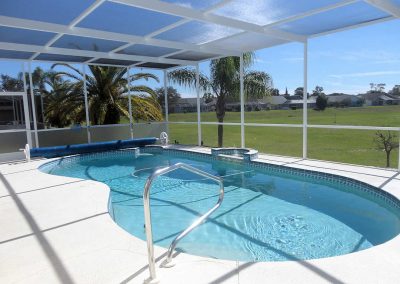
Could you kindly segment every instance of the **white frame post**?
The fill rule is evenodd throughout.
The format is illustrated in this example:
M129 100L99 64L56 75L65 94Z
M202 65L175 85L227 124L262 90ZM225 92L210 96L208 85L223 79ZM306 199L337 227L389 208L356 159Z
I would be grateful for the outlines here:
M304 75L303 92L303 159L307 159L307 153L308 133L307 129L308 125L308 98L307 91L308 85L307 87L308 81L308 42L307 40L304 44L304 72L303 77Z
M129 116L130 132L130 136L132 140L133 138L133 123L132 110L131 93L131 89L130 72L130 67L127 67L127 76L128 94L128 104Z
M26 73L25 64L24 62L21 64L23 77L24 90L23 101L23 105L25 121L25 126L27 139L27 143L31 149L32 147L32 143L31 128L29 110L29 106L27 96L27 90ZM21 115L22 117L22 112Z
M243 54L241 54L240 57L240 96L241 116L241 147L244 148L245 148L245 135L244 116L244 69Z
M398 172L400 172L400 130L399 132L399 141L398 156Z
M86 65L84 64L82 64L83 82L84 101L85 105L86 126L87 134L87 142L90 143L91 143L91 138L90 125L90 121L88 105L87 89L86 78Z
M44 109L44 105L42 93L40 93L41 109L42 120L44 128L46 128L45 122Z
M164 103L165 113L166 131L169 136L169 119L168 102L168 89L167 91L168 84L167 80L168 78L168 74L167 70L164 70Z
M29 81L30 87L30 91L31 101L33 120L34 124L35 142L35 146L38 147L39 147L39 143L37 127L36 110L36 106L35 102L33 86L32 73L31 66L31 62L28 62Z
M201 125L201 115L200 96L200 85L199 64L197 64L196 67L196 85L197 103L197 116L198 134L198 146L203 146L201 145L202 140Z

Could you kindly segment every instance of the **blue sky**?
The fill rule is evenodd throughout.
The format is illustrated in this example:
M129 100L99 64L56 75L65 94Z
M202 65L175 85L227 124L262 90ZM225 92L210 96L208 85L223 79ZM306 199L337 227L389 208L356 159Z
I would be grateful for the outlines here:
M388 91L396 84L400 84L400 19L320 37L309 40L309 69L308 82L310 91L317 85L323 86L326 93L341 92L352 94L357 94L369 90L369 83L386 83ZM286 86L291 94L296 87L303 86L303 45L298 43L292 43L262 50L256 52L256 61L252 69L265 71L271 75L275 86L284 94ZM20 63L0 61L0 72L14 75L20 71ZM158 87L162 85L163 71L151 71L147 69L133 69L137 72L142 71L155 73L160 79L160 83L146 82L149 86ZM194 91L176 86L184 97L195 96ZM208 73L208 61L200 65L201 72ZM34 63L33 67L40 65L44 68L49 68L49 64Z

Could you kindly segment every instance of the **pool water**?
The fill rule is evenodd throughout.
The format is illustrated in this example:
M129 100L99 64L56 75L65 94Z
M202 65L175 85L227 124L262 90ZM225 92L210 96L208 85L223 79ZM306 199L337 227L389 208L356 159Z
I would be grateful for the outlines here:
M294 176L271 174L267 170L255 169L244 164L225 162L198 157L188 157L177 154L153 154L145 153L135 157L129 151L118 155L89 156L83 159L63 160L42 169L51 174L94 180L107 184L111 188L110 205L110 213L118 225L136 237L145 240L143 205L143 190L147 177L157 168L183 162L215 175L223 177L225 189L225 196L221 207L210 216L207 222L200 226L178 243L177 250L192 254L222 259L245 261L276 261L312 259L340 255L363 250L387 241L397 235L400 231L399 215L396 210L350 189L351 188L321 180L312 180ZM217 202L219 190L218 184L183 170L178 170L154 180L151 190L151 203L154 244L167 248L175 237L186 228L200 215L204 213Z

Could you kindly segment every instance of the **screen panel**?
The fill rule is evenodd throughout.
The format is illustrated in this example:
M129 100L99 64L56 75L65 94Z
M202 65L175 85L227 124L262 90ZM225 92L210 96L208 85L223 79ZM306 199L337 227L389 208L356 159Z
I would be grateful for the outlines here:
M347 27L372 21L389 17L390 15L364 2L357 2L352 4L304 18L277 26L277 28L289 32L304 35L310 35L317 34L333 30Z
M0 15L11 17L23 18L26 19L67 25L71 22L96 1L94 0L70 0L66 1L44 0L15 0L11 1L0 1Z
M142 36L151 33L163 27L179 21L182 18L156 12L116 3L105 2L95 10L77 25L81 27L102 30L112 32Z
M82 50L86 50L104 52L109 52L127 43L126 42L114 41L94 38L84 37L69 35L64 35L54 43L51 47L65 48Z
M129 66L138 63L138 61L122 60L116 59L102 58L91 62L91 63L96 64L105 64L116 65Z
M191 51L187 51L185 52L184 52L170 56L167 58L183 60L198 61L213 58L219 56L216 54L207 53Z
M40 31L31 30L15 28L10 27L0 26L0 38L2 42L7 42L21 44L40 45L44 45L56 35L55 33L44 32Z
M173 64L160 63L146 62L148 63L143 63L136 66L139 67L148 68L161 69L166 69L178 66L179 65Z
M13 59L28 59L35 53L29 52L18 51L10 50L0 50L0 58Z
M232 35L241 31L237 29L221 26L221 25L205 23L197 21L194 21L181 25L173 29L167 31L156 36L156 38L166 40L182 42L196 44L202 44L228 36Z
M221 0L201 0L203 1L195 0L161 0L161 1L170 3L185 7L198 10L203 10L211 7L221 2Z
M149 45L140 44L137 44L130 46L116 53L134 55L148 56L155 57L162 56L175 52L179 51L178 49L162 47Z
M241 33L236 35L209 43L207 46L232 50L251 51L283 44L290 42L285 40L271 37L267 35L261 35L257 33L249 32Z
M34 59L39 61L41 60L45 61L62 62L84 62L92 58L88 57L76 56L69 55L51 54L45 53L41 53Z
M248 1L234 0L221 8L216 10L214 13L219 15L260 25L265 25L293 16L323 7L341 2L341 0L298 0L294 1L280 0L266 0Z

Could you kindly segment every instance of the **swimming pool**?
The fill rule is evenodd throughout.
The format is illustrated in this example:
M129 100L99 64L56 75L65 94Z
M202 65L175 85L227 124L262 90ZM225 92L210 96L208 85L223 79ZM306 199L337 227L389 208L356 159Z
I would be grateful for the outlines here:
M196 229L179 243L177 249L192 254L216 258L246 261L274 261L312 259L340 255L358 251L386 242L398 234L400 230L399 214L399 205L397 199L366 184L346 178L330 175L255 162L247 163L239 161L222 161L209 155L172 150L164 150L153 148L143 148L140 152L133 150L108 152L78 156L60 159L42 166L41 170L51 174L96 180L106 184L111 188L110 201L110 213L117 224L138 238L145 239L142 195L144 184L148 176L157 168L181 162L188 164L215 175L223 177L225 188L225 198L220 208L210 216L207 222ZM155 180L151 191L153 238L158 246L168 247L174 237L193 222L196 218L214 205L218 197L218 186L193 174L179 170Z

